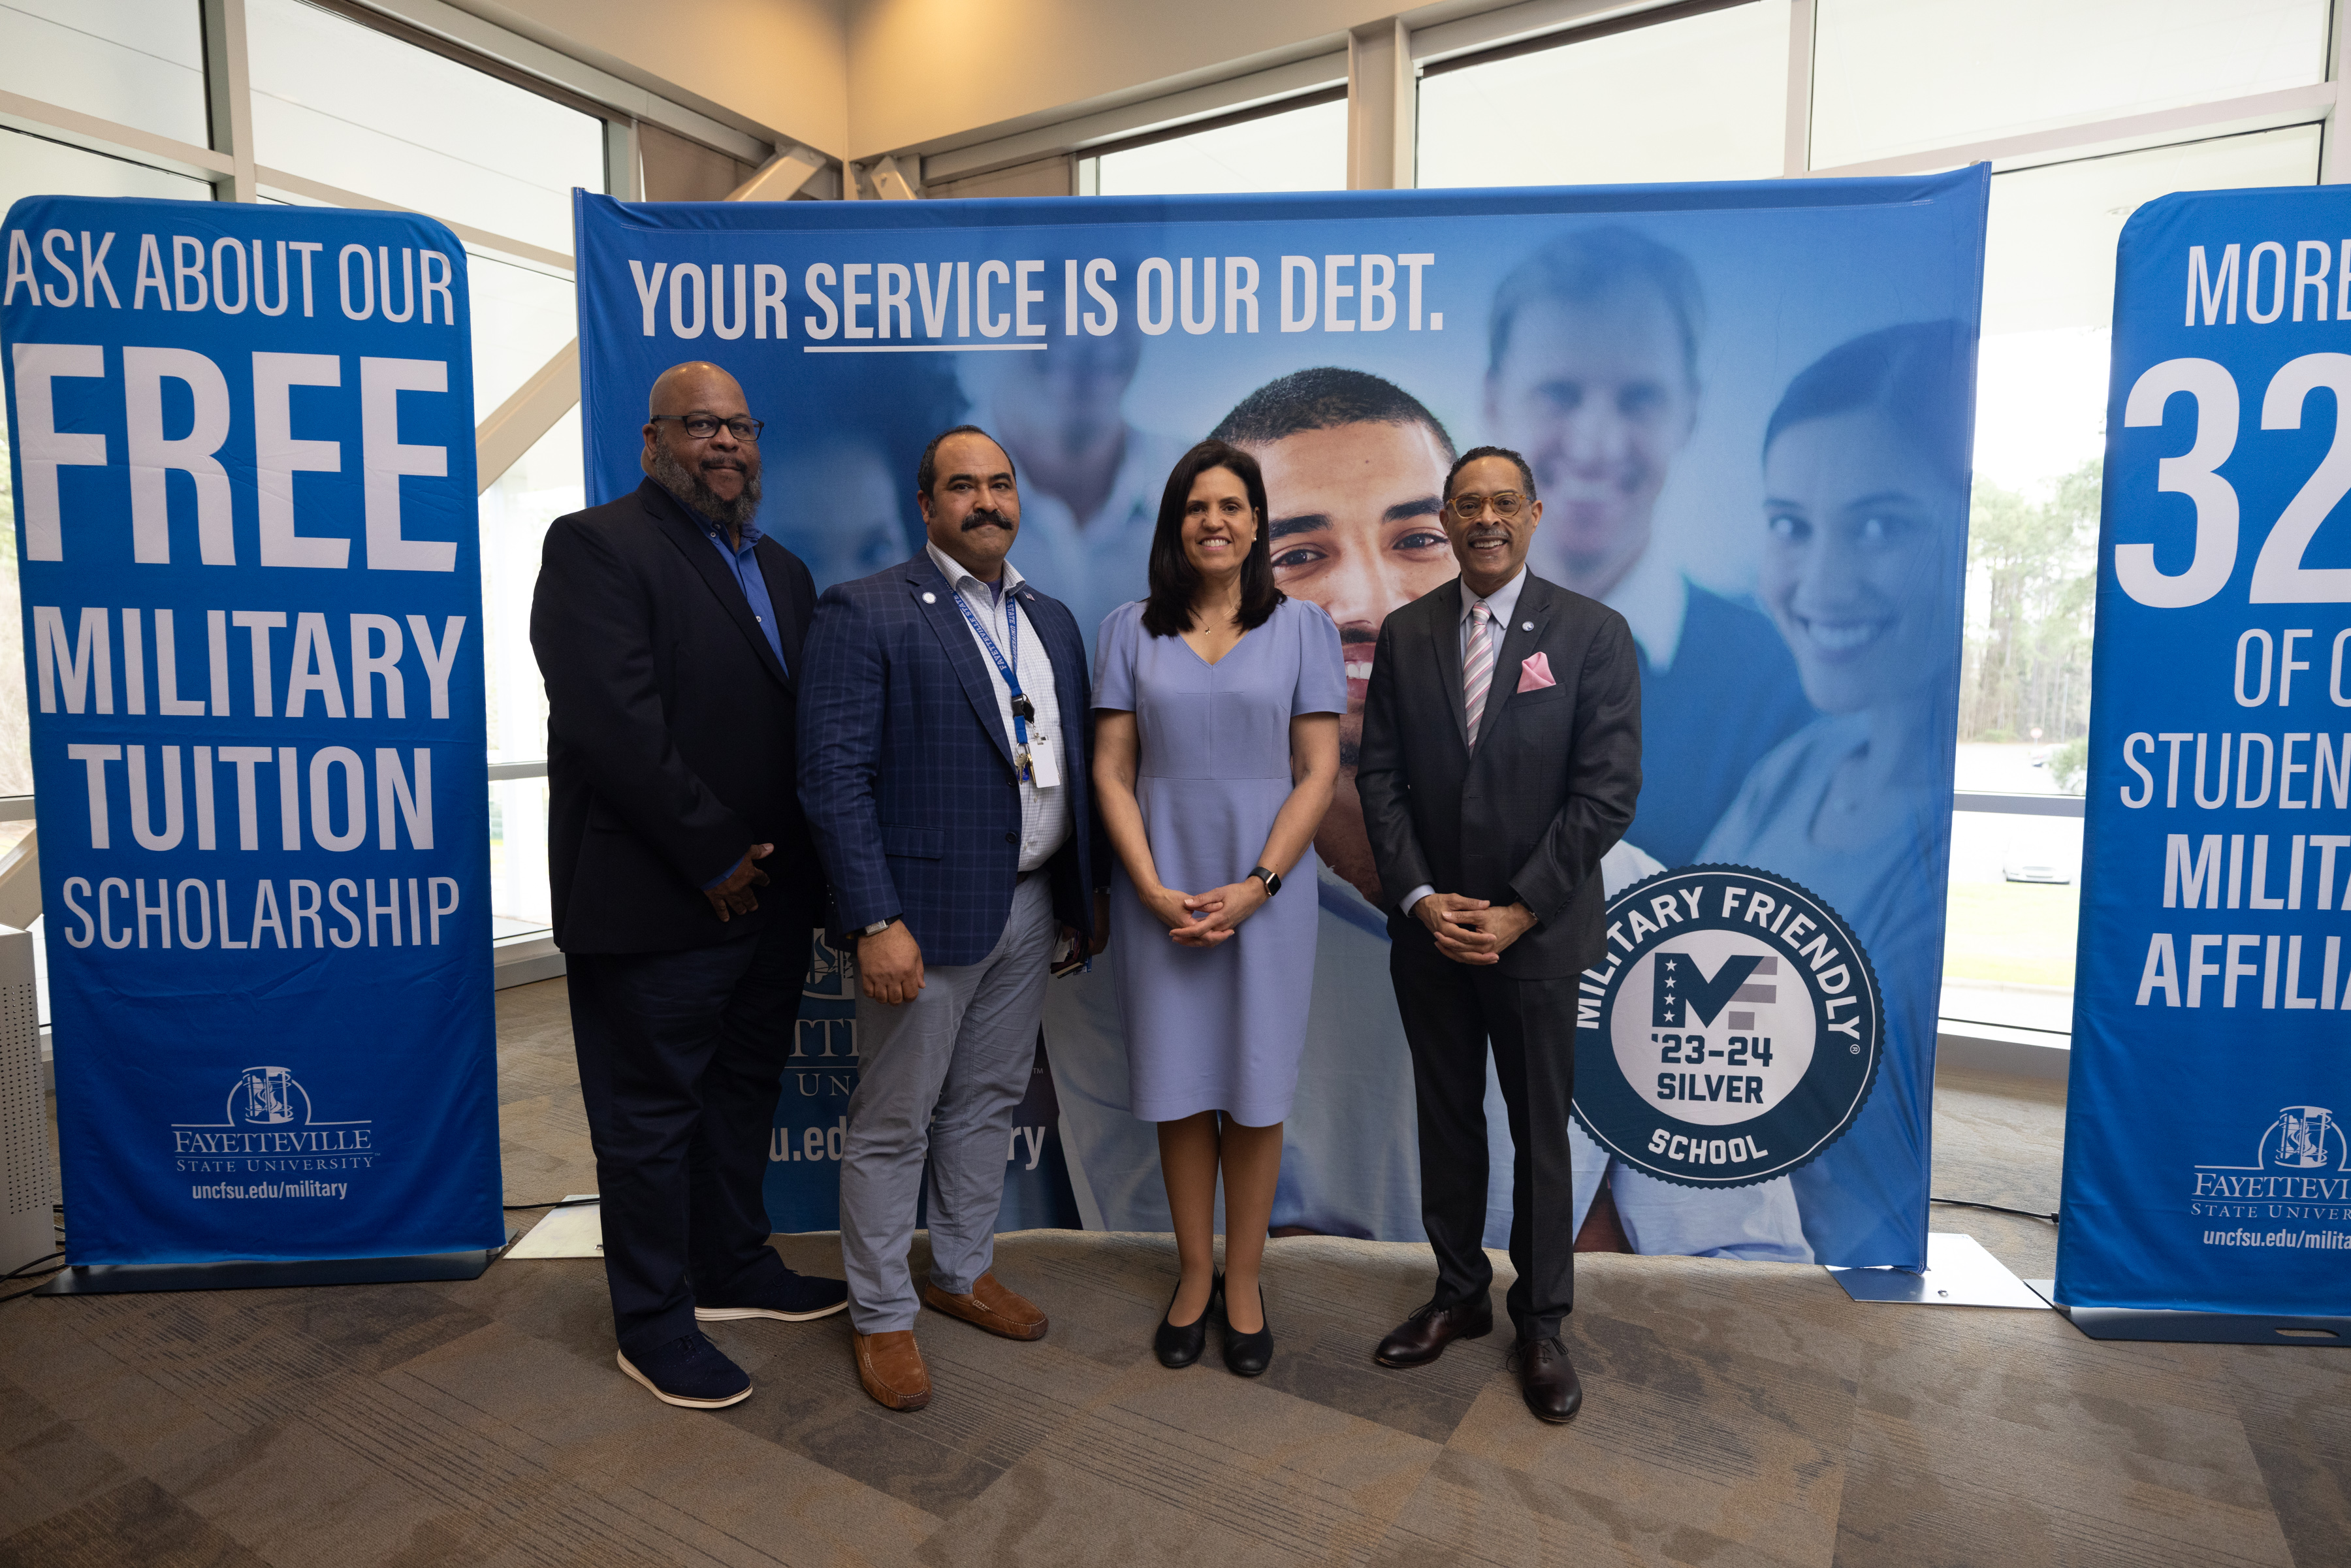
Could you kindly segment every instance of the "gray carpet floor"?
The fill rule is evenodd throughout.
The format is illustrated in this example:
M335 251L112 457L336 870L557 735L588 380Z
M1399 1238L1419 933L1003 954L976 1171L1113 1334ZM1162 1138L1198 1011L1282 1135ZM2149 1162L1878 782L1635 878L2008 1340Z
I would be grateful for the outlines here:
M2351 1355L2320 1349L2097 1344L2052 1312L1854 1304L1820 1269L1584 1254L1567 1340L1588 1390L1583 1416L1556 1430L1524 1413L1496 1339L1458 1345L1433 1367L1398 1374L1371 1364L1371 1343L1427 1293L1426 1249L1307 1237L1270 1244L1268 1301L1279 1344L1272 1372L1248 1383L1214 1362L1169 1373L1147 1351L1173 1276L1165 1239L1033 1231L1002 1239L998 1273L1053 1314L1049 1339L1016 1345L931 1313L918 1330L938 1391L927 1412L895 1416L866 1401L851 1369L847 1321L715 1326L758 1385L751 1401L715 1415L664 1407L615 1371L600 1263L501 1261L475 1282L20 1301L0 1308L0 1564L2332 1564L2351 1562ZM500 996L501 1089L510 1200L593 1187L559 980ZM1946 1073L1937 1087L1937 1192L2043 1210L2056 1206L2063 1104L2053 1087ZM2053 1270L2051 1226L1939 1208L1936 1228L1970 1232L2021 1276ZM795 1267L834 1270L836 1239L778 1238Z

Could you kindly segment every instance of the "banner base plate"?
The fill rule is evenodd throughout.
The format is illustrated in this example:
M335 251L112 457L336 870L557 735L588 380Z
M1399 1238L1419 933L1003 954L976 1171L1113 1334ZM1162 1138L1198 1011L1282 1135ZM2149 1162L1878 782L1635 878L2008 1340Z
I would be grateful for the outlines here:
M2096 1340L2342 1347L2351 1346L2351 1317L2313 1317L2211 1313L2185 1311L2070 1306L2056 1301L2053 1280L2025 1281L2086 1336Z
M601 1209L597 1193L567 1195L563 1203L573 1207L555 1207L508 1249L506 1255L508 1260L568 1258L601 1258L602 1252Z
M1895 1268L1826 1268L1833 1278L1855 1301L2046 1310L2050 1305L1970 1237L1962 1233L1930 1233L1928 1238L1928 1268L1919 1274Z
M76 1266L64 1270L32 1293L63 1296L159 1291L235 1290L472 1280L479 1277L503 1249L475 1249L456 1252L398 1257L281 1261L242 1260L191 1264Z

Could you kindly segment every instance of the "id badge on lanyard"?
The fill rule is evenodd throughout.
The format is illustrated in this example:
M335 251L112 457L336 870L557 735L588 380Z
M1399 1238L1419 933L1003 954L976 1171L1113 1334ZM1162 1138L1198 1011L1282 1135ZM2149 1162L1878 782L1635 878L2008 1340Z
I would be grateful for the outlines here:
M1039 789L1059 788L1058 750L1041 730L1032 737L1029 727L1037 720L1034 703L1022 689L1018 674L1018 623L1017 597L1008 591L1004 602L1010 659L1000 650L959 589L953 597L979 638L1008 687L1014 730L1013 758L1019 779Z

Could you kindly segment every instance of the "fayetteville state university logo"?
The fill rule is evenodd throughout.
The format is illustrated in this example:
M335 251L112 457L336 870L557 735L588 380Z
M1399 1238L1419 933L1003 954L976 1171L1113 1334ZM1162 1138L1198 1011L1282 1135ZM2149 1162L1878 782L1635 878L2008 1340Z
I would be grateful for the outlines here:
M229 1085L219 1121L171 1124L171 1150L175 1172L204 1177L279 1177L266 1183L198 1185L193 1190L196 1197L344 1196L348 1183L327 1187L300 1178L324 1173L371 1170L383 1155L373 1119L328 1120L319 1115L307 1091L287 1067L266 1065L244 1068Z
M1771 873L1730 865L1700 865L1660 873L1622 891L1608 905L1606 960L1580 977L1574 1113L1590 1134L1620 1160L1662 1179L1691 1186L1737 1187L1787 1174L1811 1161L1849 1127L1872 1090L1885 1033L1883 1004L1875 973L1850 929L1832 908L1800 885Z

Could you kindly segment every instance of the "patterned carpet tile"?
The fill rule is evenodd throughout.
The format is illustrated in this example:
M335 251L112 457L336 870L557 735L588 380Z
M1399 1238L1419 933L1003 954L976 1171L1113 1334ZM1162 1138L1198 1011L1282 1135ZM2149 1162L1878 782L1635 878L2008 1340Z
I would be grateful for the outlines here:
M883 1412L857 1385L847 1319L713 1326L757 1385L749 1402L713 1415L664 1406L617 1371L601 1264L594 1260L500 1262L472 1282L24 1301L0 1316L0 1565L115 1563L340 1568L475 1564L911 1565L1503 1565L1702 1563L1713 1568L1917 1568L1942 1563L2301 1568L2351 1563L2351 1357L2303 1348L2096 1343L2053 1313L1855 1304L1818 1268L1586 1253L1565 1338L1588 1391L1583 1415L1565 1428L1534 1422L1504 1365L1509 1326L1410 1372L1377 1368L1371 1348L1430 1292L1427 1249L1306 1236L1270 1243L1265 1286L1276 1360L1260 1380L1225 1372L1216 1333L1201 1364L1171 1373L1149 1351L1176 1274L1169 1238L1031 1232L998 1239L997 1274L1050 1314L1048 1339L1016 1344L930 1312L916 1325L937 1394L924 1413ZM594 1188L559 981L500 994L501 1092L509 1191L518 1201ZM2032 1208L2054 1206L2064 1106L2056 1089L1948 1075L1938 1084L1936 1192ZM1935 1228L1970 1231L2020 1274L2046 1273L2053 1228L2014 1217L1938 1208ZM838 1278L837 1236L778 1238L791 1267Z
M1364 1562L1440 1450L1435 1444L1203 1364L1174 1373L1152 1362L1138 1365L1120 1386L1006 1474L1000 1485L946 1522L924 1554L937 1564L1072 1562L1215 1564L1218 1567Z

